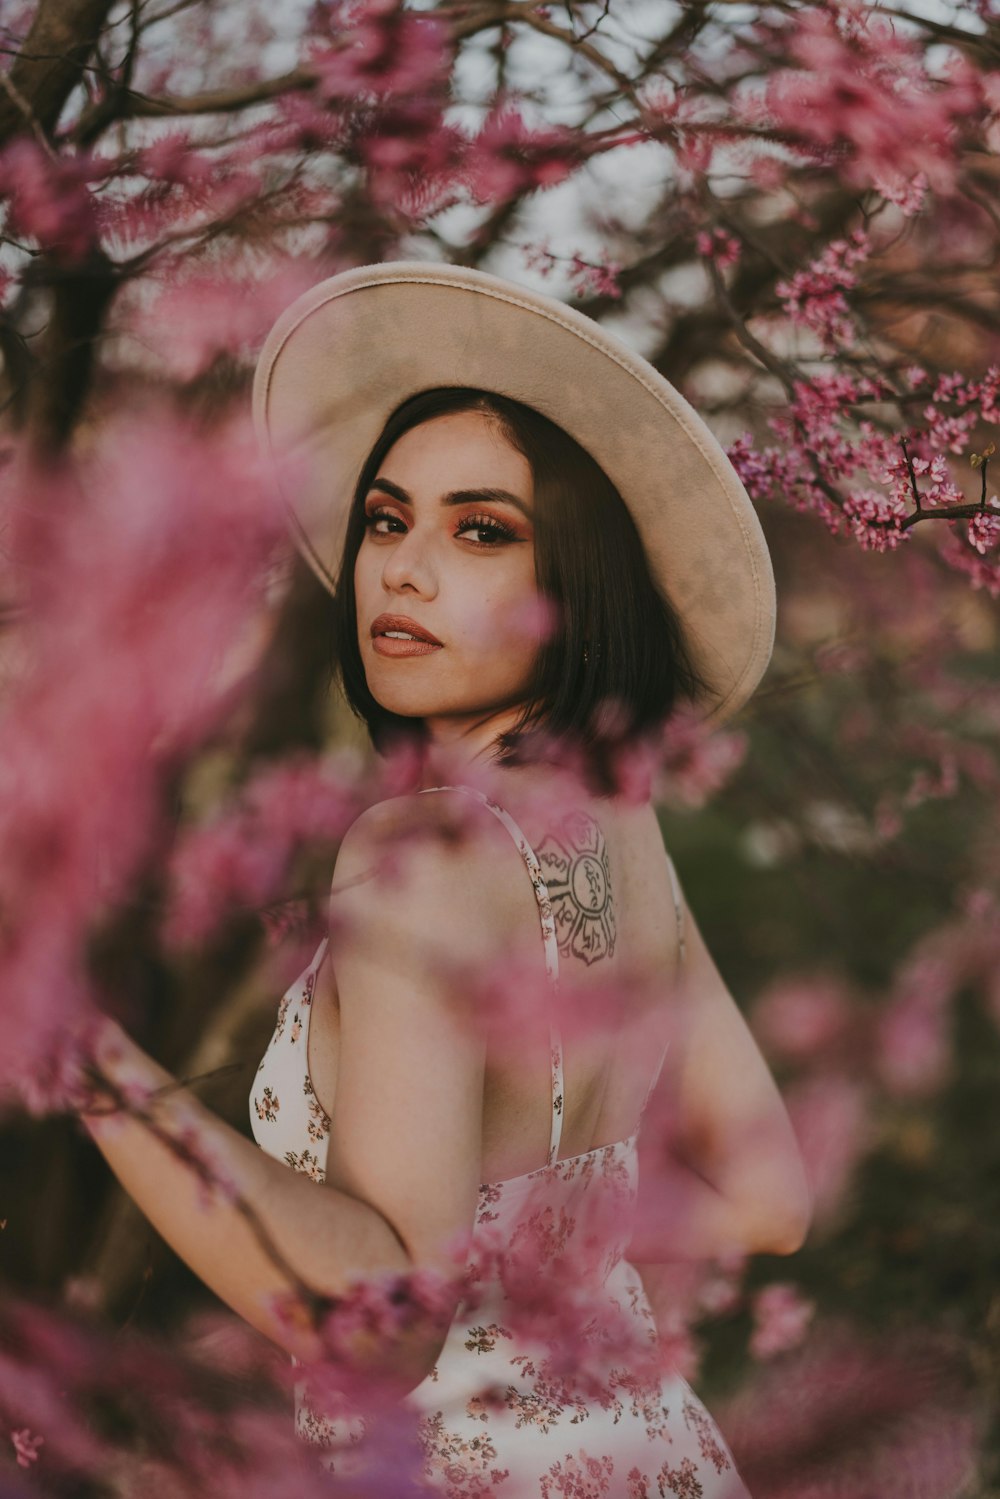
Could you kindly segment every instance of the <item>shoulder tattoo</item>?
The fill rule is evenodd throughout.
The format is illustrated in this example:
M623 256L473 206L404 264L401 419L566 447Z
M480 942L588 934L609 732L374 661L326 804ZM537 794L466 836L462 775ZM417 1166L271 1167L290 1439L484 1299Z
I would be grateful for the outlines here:
M616 922L612 897L609 859L604 837L597 823L586 813L573 813L560 823L555 831L547 833L536 850L548 890L560 954L577 956L588 964L613 955L616 937Z

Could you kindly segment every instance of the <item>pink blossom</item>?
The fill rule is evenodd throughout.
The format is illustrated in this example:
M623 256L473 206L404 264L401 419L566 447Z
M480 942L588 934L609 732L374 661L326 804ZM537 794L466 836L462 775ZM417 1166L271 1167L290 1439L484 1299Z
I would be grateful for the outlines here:
M983 556L966 539L958 537L952 525L943 529L943 534L936 538L939 551L943 561L957 572L965 574L974 590L984 589L994 599L1000 597L1000 559Z
M383 104L360 123L355 142L357 152L368 168L370 193L376 204L391 206L417 219L445 208L458 197L460 170L467 142L458 128L444 123L439 105L429 99L404 99Z
M535 244L522 246L522 252L525 265L530 269L537 270L543 277L549 276L560 262L562 257L551 249L549 240L545 239Z
M753 1028L765 1048L782 1057L799 1062L827 1054L847 1032L852 1018L844 985L830 976L818 975L799 979L789 977L778 981L756 998L751 1017Z
M280 309L313 282L306 266L291 262L266 277L255 276L252 282L236 275L225 279L195 270L169 277L155 292L134 321L127 319L126 327L135 330L154 351L164 370L181 382L192 381L205 372L219 356L247 357L257 348Z
M25 1427L19 1430L12 1430L10 1434L16 1455L16 1459L19 1466L28 1467L37 1460L38 1454L37 1450L44 1442L44 1436L32 1436L29 1428Z
M258 153L236 146L220 160L201 160L193 148L182 162L179 144L151 158L139 153L131 165L140 182L137 190L124 190L116 184L93 198L95 223L103 239L132 248L149 245L165 234L193 233L256 205L262 194L261 162ZM157 160L164 164L166 178L146 178L146 172ZM118 165L118 175L126 180L128 165Z
M888 495L867 488L850 492L843 500L843 510L848 519L852 533L864 550L879 552L893 551L912 538L912 529L903 530L900 523L909 514L906 505L897 495Z
M274 102L274 110L247 133L247 146L260 155L287 151L309 153L340 148L349 134L349 111L321 99L312 93L298 91L280 95ZM307 204L309 199L300 183L294 198ZM328 203L333 194L326 193Z
M951 1055L946 1013L940 1003L917 992L896 998L879 1017L875 1030L877 1072L884 1086L894 1097L922 1097L939 1090L950 1074Z
M936 774L925 768L918 768L912 772L910 782L901 799L901 804L908 808L922 804L932 798L953 797L959 788L958 758L954 752L946 750L939 755Z
M232 807L218 811L210 821L185 833L171 854L169 869L171 892L163 933L168 943L201 943L233 908L261 908L280 896L296 847L314 841L335 845L362 808L353 770L332 757L323 765L302 752L275 766L268 766L245 783Z
M784 1100L800 1149L812 1200L814 1231L828 1228L843 1201L855 1169L872 1142L869 1091L863 1084L843 1071L830 1071L794 1081L785 1089Z
M742 245L735 237L720 226L715 226L710 231L702 230L696 234L696 247L698 254L705 258L710 259L722 270L739 262L742 252Z
M966 534L970 544L982 555L995 548L1000 540L1000 513L990 514L982 510L968 522ZM993 495L986 503L996 512L1000 506L997 495Z
M819 162L838 164L847 182L858 188L880 183L911 207L914 182L927 182L938 191L949 191L954 183L959 129L981 109L981 94L975 71L966 60L953 52L938 78L927 73L921 48L887 17L857 4L835 4L799 9L787 33L789 50L795 66L775 71L768 80L765 103L775 124L812 147Z
M784 185L789 175L790 169L788 163L773 155L766 154L759 150L751 159L748 168L748 177L753 186L763 193L777 193Z
M4 1006L1 1084L10 1078L26 1088L62 1087L76 1024L94 1001L83 973L89 925L121 899L145 862L163 851L159 777L173 756L189 752L229 708L235 687L224 671L225 658L260 598L259 585L285 527L273 496L264 494L258 450L246 422L220 430L211 438L185 431L179 422L133 413L105 425L74 473L28 474L8 494L7 542L11 573L27 615L21 637L30 671L9 681L2 712L4 755L0 761L0 828L5 854L0 874L0 900L19 937L0 954L0 986L10 1001Z
M887 201L895 204L906 217L911 217L919 213L923 206L930 186L926 173L921 171L909 180L901 174L873 174L873 186Z
M155 141L143 147L135 154L135 169L161 186L173 184L191 188L204 189L210 184L214 170L213 164L207 155L199 152L195 144L183 130L170 130Z
M762 1361L734 1397L717 1405L715 1412L749 1492L779 1499L821 1499L825 1496L879 1495L879 1499L911 1499L912 1495L941 1496L962 1492L978 1471L978 1455L986 1421L981 1393L968 1388L961 1349L921 1331L864 1336L844 1321L816 1320L808 1338L779 1359Z
M622 293L618 278L622 268L619 263L610 259L607 252L603 252L597 261L587 259L579 252L560 254L552 251L548 239L538 243L523 247L524 262L527 266L547 277L560 263L568 266L572 289L577 296L597 295L619 299Z
M619 299L622 294L618 278L622 269L621 264L610 259L605 251L597 262L589 260L578 254L572 256L570 262L570 272L574 292L579 296L593 295Z
M849 238L832 241L819 256L812 260L806 270L797 272L789 281L779 281L775 288L776 294L793 323L816 334L825 349L835 351L840 344L851 344L857 334L844 293L857 285L856 267L869 257L872 248L867 233L856 228Z
M779 487L776 481L776 467L783 463L791 474L793 470L793 461L790 456L780 453L775 449L757 449L752 434L746 432L732 442L727 449L727 454L751 499L759 501L770 497L773 490Z
M349 7L343 7L331 45L313 41L306 54L305 64L317 74L324 97L352 100L359 96L420 95L439 89L447 78L450 60L449 30L443 18L407 11L399 0L357 0Z
M511 103L503 103L493 109L470 144L467 165L467 179L474 197L481 202L502 201L540 187L552 186L564 180L582 160L580 140L575 133L566 128L546 125L534 127L529 125L519 109Z
M815 1302L802 1296L799 1288L790 1282L775 1282L762 1287L752 1298L753 1326L750 1341L750 1352L754 1358L763 1359L799 1346L816 1311Z
M104 174L105 168L88 155L51 157L33 138L18 136L0 154L0 199L7 198L9 233L33 240L58 261L71 262L82 260L97 245L96 221L88 183Z
M746 734L738 730L706 730L696 715L679 709L671 718L664 731L662 768L654 790L656 799L672 806L703 807L729 781L743 763L749 746Z
M721 1272L708 1275L697 1291L697 1303L699 1310L709 1317L724 1316L738 1309L743 1303L743 1293L740 1282L741 1271L729 1276Z
M92 1317L30 1305L6 1294L0 1318L0 1401L12 1426L25 1437L25 1458L40 1444L34 1432L45 1431L43 1465L78 1485L97 1482L114 1470L129 1492L184 1496L245 1494L249 1472L262 1492L298 1494L304 1499L318 1499L320 1489L295 1439L284 1401L274 1399L289 1387L286 1359L278 1359L256 1332L247 1329L237 1364L241 1378L233 1380L233 1361L223 1369L133 1328L102 1328ZM170 1473L148 1473L149 1453L160 1452ZM164 1417L169 1417L168 1442L164 1445ZM235 1352L237 1339L231 1334L227 1346ZM121 1440L123 1426L130 1440Z
M681 1314L668 1309L660 1318L657 1329L664 1366L667 1370L675 1372L688 1381L696 1380L705 1353L700 1341L693 1333Z
M452 1317L459 1292L460 1268L457 1264L451 1275L425 1268L404 1272L356 1278L348 1289L323 1314L318 1328L330 1357L349 1362L353 1356L386 1341L392 1342L414 1329L435 1329L443 1335Z

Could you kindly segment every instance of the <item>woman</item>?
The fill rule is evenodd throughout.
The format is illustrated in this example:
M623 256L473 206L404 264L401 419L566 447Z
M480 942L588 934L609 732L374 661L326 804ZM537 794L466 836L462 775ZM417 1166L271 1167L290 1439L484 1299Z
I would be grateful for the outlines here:
M346 693L382 750L407 731L420 742L420 788L368 809L343 838L331 887L329 935L283 1001L249 1099L259 1152L203 1110L197 1120L278 1247L269 1255L236 1211L186 1221L183 1167L133 1123L89 1122L112 1167L171 1243L223 1298L305 1364L323 1351L313 1326L275 1315L282 1265L346 1306L366 1279L433 1288L416 1317L353 1351L352 1373L390 1382L413 1426L427 1487L452 1495L739 1495L747 1493L713 1420L679 1375L661 1368L649 1298L658 1258L797 1249L809 1218L800 1158L775 1086L686 909L647 796L635 795L633 750L683 695L722 719L748 698L768 663L774 628L773 579L757 518L723 454L698 418L654 370L593 324L553 302L478 272L397 262L334 276L296 301L273 328L258 363L254 400L260 436L277 459L297 540L335 600L338 658ZM306 1371L296 1387L297 1424L335 1474L363 1473L394 1428L377 1403L321 1406ZM637 1148L645 1105L668 1088L677 1099L676 1148L687 1167L683 1214L636 1217ZM520 976L519 1033L511 1037L509 985L494 1017L481 978ZM153 1081L166 1077L122 1036L113 1039ZM619 1004L613 1028L577 1022L608 1003Z

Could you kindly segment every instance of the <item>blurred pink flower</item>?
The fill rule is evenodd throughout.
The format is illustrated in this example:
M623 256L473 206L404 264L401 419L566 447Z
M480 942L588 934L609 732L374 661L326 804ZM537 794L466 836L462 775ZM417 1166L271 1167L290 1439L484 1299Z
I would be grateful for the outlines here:
M470 143L466 168L469 185L474 197L481 202L502 201L539 187L548 187L563 181L582 161L580 137L571 130L550 125L530 126L514 103L504 102L492 110Z
M191 187L204 188L210 184L214 169L211 159L197 148L196 144L184 130L172 129L136 152L134 164L136 171L147 176L159 185L178 184Z
M753 1006L751 1017L753 1029L765 1049L778 1056L794 1061L806 1061L827 1052L846 1034L851 1022L848 991L840 981L830 975L818 974L799 978L789 976L778 980L759 995Z
M709 1317L719 1317L724 1316L738 1309L743 1303L742 1272L732 1275L709 1272L698 1289L696 1298L698 1310Z
M910 179L899 173L893 174L873 173L873 187L888 202L895 204L906 217L913 217L922 210L930 186L926 173L920 170Z
M592 295L619 299L622 293L618 278L622 269L621 263L610 259L605 251L597 261L590 260L579 254L574 254L570 261L570 273L574 293L580 297Z
M704 1355L704 1346L692 1331L682 1313L668 1310L662 1313L658 1325L658 1339L664 1371L675 1372L688 1382L697 1380Z
M955 523L949 523L936 535L935 539L942 561L957 572L965 575L973 590L983 589L993 599L1000 597L1000 558L982 556L977 549L956 532Z
M718 1402L715 1412L749 1492L775 1499L858 1499L867 1494L882 1499L938 1499L962 1493L977 1471L977 1455L988 1415L982 1395L970 1392L964 1374L964 1354L920 1330L867 1337L848 1325L816 1320L805 1343L773 1362L763 1361L733 1399Z
M266 277L256 276L250 281L234 276L222 278L213 273L176 273L140 304L130 307L123 322L124 330L152 349L164 373L181 382L192 381L205 372L219 356L246 357L257 349L280 310L315 281L306 263L288 262Z
M947 1013L941 1005L918 994L911 993L894 1000L878 1018L875 1031L876 1050L875 1057L877 1074L890 1095L902 1097L922 1097L939 1090L948 1079L951 1069L951 1052Z
M392 207L417 219L441 210L459 196L461 171L467 142L459 128L445 123L438 102L422 98L388 102L372 112L358 130L354 146L368 169L370 194L375 203Z
M701 230L696 236L696 247L698 254L705 258L713 260L720 269L724 269L739 262L742 252L742 246L739 240L720 226L716 226L710 230Z
M858 189L882 182L899 199L913 183L927 181L940 193L952 189L956 172L956 150L960 127L982 112L982 96L976 69L957 52L951 52L937 77L928 73L922 47L888 17L865 4L841 2L805 7L796 12L786 39L793 66L775 70L768 79L764 107L777 127L810 145L824 164L837 163L847 183Z
M55 1487L100 1488L113 1470L126 1492L173 1499L198 1499L207 1493L229 1499L252 1492L315 1499L327 1491L295 1438L282 1394L291 1388L290 1366L253 1329L227 1339L229 1353L243 1342L237 1363L211 1360L133 1328L103 1327L90 1316L30 1305L7 1294L0 1305L0 1401L11 1425L24 1436L24 1456L40 1441L31 1433L45 1431L43 1465L60 1478Z
M695 715L682 708L672 715L664 730L662 767L653 790L656 802L676 807L701 808L717 794L744 762L749 743L748 736L741 730L706 730Z
M16 1459L19 1466L28 1467L37 1460L38 1454L37 1450L44 1442L44 1436L32 1436L29 1427L18 1430L12 1430L10 1434L16 1455Z
M318 77L324 97L352 100L359 96L422 95L442 87L448 75L450 63L450 31L442 17L408 11L399 0L352 0L351 4L335 7L338 13L331 27L334 39L331 44L313 38L303 61Z
M816 1310L814 1302L803 1297L798 1288L792 1282L774 1282L763 1287L752 1296L753 1327L750 1340L750 1351L753 1358L764 1359L798 1346L802 1341Z
M293 855L300 846L314 842L336 844L364 806L356 770L333 756L318 762L304 751L251 775L229 807L216 811L207 823L184 830L169 858L170 894L162 931L167 944L202 943L232 911L258 910L280 897Z
M869 1089L845 1072L831 1071L793 1081L784 1091L784 1100L800 1149L813 1203L812 1233L829 1226L844 1198L856 1167L875 1139L869 1115Z
M0 1022L0 1089L9 1082L40 1108L49 1089L55 1107L72 1075L78 1026L93 1001L85 974L86 946L92 926L127 895L144 861L158 857L167 834L159 781L228 711L247 681L227 682L221 667L260 601L263 579L285 529L274 495L266 488L249 422L238 422L208 437L165 413L122 411L104 427L73 473L22 472L5 494L9 576L24 613L20 636L25 670L11 675L0 715L5 752L0 763L0 835L5 853L0 873L0 901L18 938L0 951L0 988L7 997Z
M7 198L8 207L7 234L33 240L57 261L72 262L82 260L97 244L94 206L87 184L106 175L108 167L84 152L77 156L50 156L33 137L21 136L14 139L0 154L0 200Z

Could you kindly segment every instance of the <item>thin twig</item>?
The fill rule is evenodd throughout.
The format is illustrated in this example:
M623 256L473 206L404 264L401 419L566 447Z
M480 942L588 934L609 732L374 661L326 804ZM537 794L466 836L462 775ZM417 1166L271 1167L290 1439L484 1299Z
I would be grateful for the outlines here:
M575 34L575 38L578 43L586 40L596 33L603 21L609 18L610 10L610 0L604 0L603 6L600 14L590 27L581 33ZM570 9L571 24L573 24L572 9Z
M27 121L43 149L52 161L58 161L58 157L29 102L13 82L8 73L0 73L0 84Z

